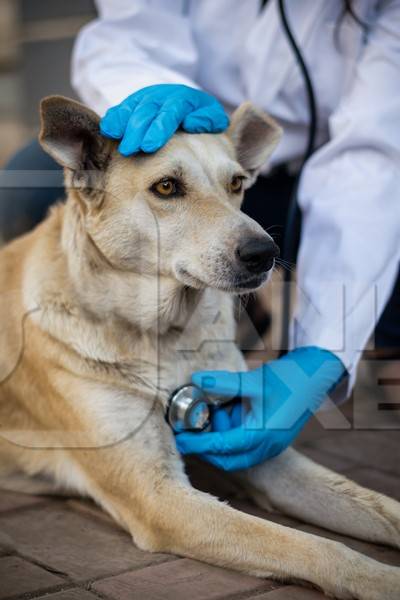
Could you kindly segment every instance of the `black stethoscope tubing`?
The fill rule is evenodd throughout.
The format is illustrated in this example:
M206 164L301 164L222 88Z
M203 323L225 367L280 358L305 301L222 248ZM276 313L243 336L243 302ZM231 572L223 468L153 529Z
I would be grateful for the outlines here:
M291 29L289 24L284 0L278 0L278 8L282 25L289 44L294 54L303 77L306 90L309 116L309 129L306 149L302 159L301 166L295 182L289 205L288 216L285 231L285 239L282 251L282 258L289 263L295 263L299 245L301 230L301 212L298 201L298 190L303 168L315 149L318 120L316 97L312 80L303 56ZM280 347L282 355L289 349L289 328L291 312L291 284L292 277L290 269L286 268L284 272L284 282L282 296L282 311L281 342Z

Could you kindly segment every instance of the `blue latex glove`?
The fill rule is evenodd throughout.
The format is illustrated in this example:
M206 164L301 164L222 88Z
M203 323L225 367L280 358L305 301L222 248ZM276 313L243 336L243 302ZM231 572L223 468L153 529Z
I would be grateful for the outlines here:
M184 85L174 84L161 84L146 87L127 97L122 103L109 109L100 122L100 130L103 135L115 139L122 139L119 150L125 157L142 151L148 153L152 153L164 146L180 126L189 133L216 133L224 131L229 126L229 120L221 104L212 96L204 92Z
M193 375L192 381L208 393L234 398L236 396L249 399L247 412L243 402L236 403L232 409L220 408L214 412L211 432L193 433L181 433L176 436L177 447L182 454L198 454L201 458L226 471L233 471L250 467L260 463L279 454L290 445L315 411L321 406L328 392L332 390L344 374L345 369L341 361L331 352L315 347L303 347L290 352L281 358L266 364L252 371L238 373L223 371L200 372Z

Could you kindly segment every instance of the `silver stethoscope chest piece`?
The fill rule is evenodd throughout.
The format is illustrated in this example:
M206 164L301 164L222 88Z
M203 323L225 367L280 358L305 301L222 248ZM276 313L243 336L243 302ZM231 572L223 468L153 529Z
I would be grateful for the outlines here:
M184 431L202 431L210 425L210 410L209 406L210 402L208 398L200 388L192 384L188 384L179 388L170 396L166 413L166 420L173 430L177 433Z

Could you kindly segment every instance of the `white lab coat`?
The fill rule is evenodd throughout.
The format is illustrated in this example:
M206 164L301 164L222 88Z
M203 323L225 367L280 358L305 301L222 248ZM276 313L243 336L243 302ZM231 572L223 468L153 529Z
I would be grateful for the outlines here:
M358 359L391 292L400 260L400 0L355 0L353 9L370 26L367 34L353 19L346 17L338 31L338 46L334 40L335 27L343 6L341 0L286 0L288 19L303 52L315 86L319 116L318 142L320 147L304 168L298 198L303 212L303 230L298 262L298 304L292 327L292 345L319 345L336 353L342 360L353 378ZM79 33L74 53L72 73L74 86L84 101L100 113L143 86L167 82L180 83L200 87L215 95L230 110L248 99L265 109L284 126L284 139L272 158L272 165L301 158L305 148L308 129L308 110L303 80L280 23L276 0L271 0L260 15L260 0L97 0L99 17Z

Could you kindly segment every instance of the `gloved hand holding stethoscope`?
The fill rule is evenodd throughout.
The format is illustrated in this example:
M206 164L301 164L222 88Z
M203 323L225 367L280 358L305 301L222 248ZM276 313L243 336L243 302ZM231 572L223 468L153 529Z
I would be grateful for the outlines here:
M194 393L188 395L188 390L172 395L167 417L171 425L177 432L176 439L177 447L182 454L196 454L206 461L226 471L233 471L253 466L277 455L290 445L312 415L318 409L345 372L344 366L334 354L316 347L297 348L279 359L263 365L257 369L247 372L234 372L220 371L200 372L193 375ZM201 431L208 423L208 404L211 404L211 431ZM230 400L240 398L230 407ZM228 404L223 405L222 396ZM211 399L220 396L218 400Z

